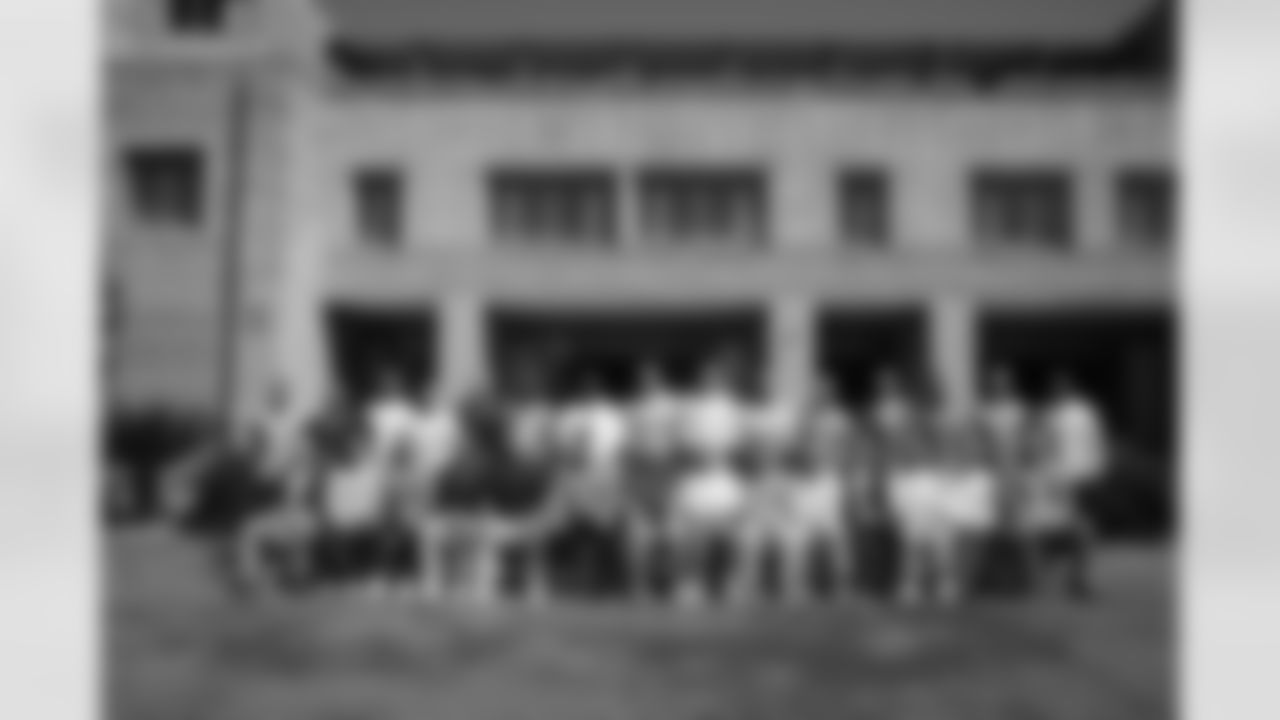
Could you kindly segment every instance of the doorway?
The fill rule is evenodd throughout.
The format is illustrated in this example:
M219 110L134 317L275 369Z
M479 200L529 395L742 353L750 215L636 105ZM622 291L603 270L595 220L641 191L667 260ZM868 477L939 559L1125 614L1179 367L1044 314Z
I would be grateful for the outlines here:
M749 389L759 383L763 370L763 321L760 312L735 308L722 310L666 310L630 309L599 311L529 311L505 310L496 312L491 323L491 343L497 363L497 382L500 387L520 386L535 378L553 394L561 397L578 392L588 385L597 386L615 398L632 397L645 370L656 369L675 386L687 388L696 382L699 372L710 363L730 359L738 370L742 383Z
M423 394L434 377L435 324L430 311L419 307L393 308L374 308L339 306L331 309L328 316L328 331L336 388L345 399L360 404L367 402L377 391L380 383L389 377L394 377L416 396Z
M820 366L843 400L849 404L864 407L873 402L877 377L884 373L893 373L907 383L916 383L922 380L925 321L923 311L911 308L875 308L853 310L835 309L824 312L820 319L817 335Z

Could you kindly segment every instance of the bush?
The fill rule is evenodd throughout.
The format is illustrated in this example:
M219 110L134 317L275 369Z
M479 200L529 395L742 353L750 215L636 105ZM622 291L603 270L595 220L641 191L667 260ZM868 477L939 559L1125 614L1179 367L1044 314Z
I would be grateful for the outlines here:
M1112 469L1099 485L1094 488L1088 500L1089 509L1098 528L1104 537L1131 540L1167 539L1177 531L1178 487L1176 467L1169 459L1132 447L1117 448Z
M160 479L173 463L212 437L215 426L208 417L200 413L164 407L150 407L114 413L108 416L103 426L102 451L105 468L106 493L109 514L113 520L135 521L153 519L161 511L162 491Z

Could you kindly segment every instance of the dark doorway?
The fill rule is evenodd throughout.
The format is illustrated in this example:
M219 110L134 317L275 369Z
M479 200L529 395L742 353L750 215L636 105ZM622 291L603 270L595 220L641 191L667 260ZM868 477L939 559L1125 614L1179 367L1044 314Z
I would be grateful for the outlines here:
M1010 369L1026 394L1036 401L1044 398L1054 374L1066 374L1100 405L1112 430L1120 439L1153 451L1169 453L1177 441L1177 329L1172 312L1163 310L1079 311L998 311L987 314L982 321L982 361L984 369L998 366Z
M763 324L759 313L747 309L671 311L629 310L597 311L498 311L491 325L491 345L497 360L499 385L510 387L535 376L557 394L572 393L586 384L602 385L607 392L622 398L633 394L643 368L659 368L671 382L686 387L694 382L699 371L711 362L728 359L736 363L747 385L758 382L763 366Z
M434 362L435 329L432 317L428 310L416 307L395 309L338 307L331 310L329 316L329 335L335 376L340 392L350 401L362 403L370 398L383 378L393 375L417 395L424 392L435 373Z
M1032 401L1043 400L1053 375L1064 373L1097 403L1107 423L1112 449L1107 479L1094 489L1087 501L1096 524L1103 534L1115 537L1166 538L1178 523L1178 331L1175 313L1171 310L1063 311L990 312L982 322L982 353L984 367L1003 366L1009 370Z
M873 400L875 380L881 373L892 372L908 383L923 382L924 316L922 311L910 307L860 310L829 310L822 315L818 330L819 354L821 367L846 402L862 407Z

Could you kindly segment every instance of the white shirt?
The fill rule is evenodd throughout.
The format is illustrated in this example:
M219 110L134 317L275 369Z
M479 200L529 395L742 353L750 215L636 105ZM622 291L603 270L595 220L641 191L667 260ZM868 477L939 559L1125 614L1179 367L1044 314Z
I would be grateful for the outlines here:
M457 457L462 449L463 433L461 420L454 408L442 405L428 408L417 415L412 431L412 450L414 469L420 480L424 481L437 475L448 467Z
M1093 406L1083 399L1077 398L1060 402L1049 409L1046 419L1049 436L1050 465L1054 472L1063 479L1082 480L1091 478L1103 471L1106 461L1105 441L1101 418Z
M744 408L740 402L729 393L712 392L699 395L689 402L682 425L685 439L693 450L712 456L725 456L738 449L742 441L745 428Z
M793 480L792 491L792 511L798 524L808 528L818 527L823 528L838 527L842 521L845 501L844 487L839 476L831 472L815 471L811 475Z
M369 411L369 427L371 434L372 452L384 458L389 457L396 447L412 443L418 424L418 412L411 403L397 399L380 399L373 404Z
M388 476L381 464L370 457L336 469L327 482L324 494L326 514L331 522L340 527L357 526L375 521L384 509L388 487Z
M645 449L660 452L674 450L678 445L681 433L681 423L686 411L686 400L673 393L660 392L648 394L638 399L631 412L631 422L636 442Z
M718 523L733 520L743 511L747 496L740 478L727 467L712 467L698 470L687 477L677 488L676 504L682 516L690 521Z
M952 521L962 528L976 531L990 529L996 524L998 505L998 491L995 478L981 467L949 470L945 492Z
M583 403L570 409L565 418L567 440L580 454L589 469L609 471L617 468L621 462L629 439L629 429L626 416L620 408L610 401L601 400Z
M890 476L887 489L890 508L896 523L904 532L911 533L922 531L927 532L947 527L951 520L947 492L948 478L938 468L926 465L902 468Z

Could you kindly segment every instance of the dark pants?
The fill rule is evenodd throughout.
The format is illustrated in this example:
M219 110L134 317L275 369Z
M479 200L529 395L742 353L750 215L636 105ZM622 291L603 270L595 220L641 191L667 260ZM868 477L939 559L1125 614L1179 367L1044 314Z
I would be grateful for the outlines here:
M627 576L626 568L627 560L625 529L617 520L585 513L576 513L568 518L564 524L550 537L547 549L553 585L569 593L594 597L616 595L625 588Z

